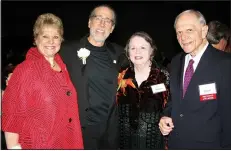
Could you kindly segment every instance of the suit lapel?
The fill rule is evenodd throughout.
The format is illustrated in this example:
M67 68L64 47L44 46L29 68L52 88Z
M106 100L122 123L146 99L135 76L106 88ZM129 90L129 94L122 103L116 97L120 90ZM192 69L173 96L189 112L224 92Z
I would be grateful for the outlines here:
M73 51L73 56L72 63L71 67L72 66L71 70L72 74L71 75L76 87L77 88L78 88L77 92L83 94L79 94L77 95L81 96L79 95L84 96L80 98L85 100L81 100L81 102L79 102L80 106L85 109L89 107L88 92L88 85L87 76L85 74L85 69L87 64L85 65L83 65L82 60L78 57L77 52L81 48L85 48L85 46L84 39L81 39L79 43L79 41L75 43L74 43L72 51Z
M110 57L114 64L116 62L113 62L117 60L117 58L116 51L113 46L109 43L106 43L106 46Z
M185 59L186 53L184 53L181 55L180 62L181 65L179 70L180 74L178 74L179 76L179 82L177 83L181 84L179 86L179 91L180 89L179 94L179 100L183 101L182 100L183 96L183 83L184 71Z
M76 72L82 71L83 70L79 70L77 69L82 69L83 65L84 66L81 59L78 57L77 52L78 50L79 52L80 48L84 48L84 44L80 41L80 46L77 42L75 46L74 44L73 55L74 56L73 63L74 63L73 67L73 71ZM74 55L75 54L77 55Z
M210 50L207 49L209 48L207 48L201 58L196 69L192 78L193 78L192 80L196 79L194 80L198 79L196 78L200 76L202 72L206 71L206 68L209 64L210 58L209 60L210 56Z
M208 46L205 51L201 58L200 59L200 60L195 71L191 80L188 87L188 90L186 91L185 98L188 98L186 97L191 95L186 95L190 93L190 91L193 87L197 87L200 83L199 82L202 76L206 74L203 73L207 71L206 69L210 67L209 66L211 62L210 63L212 56L212 52L210 51L212 51L209 46Z
M111 43L106 43L106 48L108 52L109 56L111 60L111 65L112 63L113 68L116 68L116 65L118 57L115 49L112 45Z

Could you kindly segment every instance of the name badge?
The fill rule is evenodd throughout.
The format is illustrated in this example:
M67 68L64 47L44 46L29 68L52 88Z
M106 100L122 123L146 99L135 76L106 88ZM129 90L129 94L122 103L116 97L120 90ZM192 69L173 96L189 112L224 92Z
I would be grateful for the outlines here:
M160 84L159 84L151 86L151 88L154 94L157 93L166 91L166 88L164 84L162 83Z
M216 85L215 83L211 83L209 84L199 85L199 91L200 97L200 101L203 101L216 99L217 95L215 94L217 94Z

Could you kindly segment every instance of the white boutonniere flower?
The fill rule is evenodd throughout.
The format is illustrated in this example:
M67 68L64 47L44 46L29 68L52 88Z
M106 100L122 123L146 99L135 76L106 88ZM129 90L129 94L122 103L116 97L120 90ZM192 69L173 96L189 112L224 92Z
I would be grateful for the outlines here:
M89 50L85 48L81 48L78 52L77 50L77 54L80 59L82 59L83 64L86 64L86 60L89 55L90 55L90 51Z

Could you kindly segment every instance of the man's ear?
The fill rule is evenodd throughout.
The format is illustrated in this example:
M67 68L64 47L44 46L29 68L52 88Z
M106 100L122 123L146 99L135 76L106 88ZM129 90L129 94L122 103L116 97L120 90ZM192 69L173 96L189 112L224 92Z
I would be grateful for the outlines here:
M91 20L89 18L88 24L88 28L90 28Z
M208 26L206 25L205 24L202 28L202 37L203 39L206 38L208 31Z
M222 38L219 43L220 47L221 50L224 51L226 47L227 43L227 40L223 39L225 38Z
M111 29L111 32L109 33L112 33L115 27L115 25L113 25Z

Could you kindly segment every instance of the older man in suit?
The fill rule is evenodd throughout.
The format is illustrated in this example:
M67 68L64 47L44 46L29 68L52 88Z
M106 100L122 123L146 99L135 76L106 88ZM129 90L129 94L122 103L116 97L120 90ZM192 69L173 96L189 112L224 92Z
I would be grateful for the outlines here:
M208 29L205 18L199 11L193 10L187 10L177 15L174 26L176 31L177 39L180 45L184 51L173 58L171 65L170 84L171 100L164 111L164 115L161 119L159 125L161 131L163 135L169 135L169 140L168 144L169 149L224 149L231 148L231 57L226 53L218 50L210 45L207 40L206 37Z

